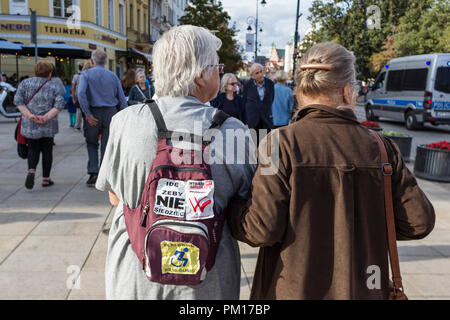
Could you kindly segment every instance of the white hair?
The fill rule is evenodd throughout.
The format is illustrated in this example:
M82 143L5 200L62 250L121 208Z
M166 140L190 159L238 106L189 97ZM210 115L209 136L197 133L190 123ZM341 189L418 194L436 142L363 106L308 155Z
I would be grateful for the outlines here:
M156 42L153 49L153 60L154 66L153 71L155 92L158 97L171 96L187 96L196 89L195 78L201 76L202 72L207 69L203 76L206 80L211 77L213 69L207 67L211 65L217 65L219 59L217 53L222 44L221 40L207 29L200 27L188 25L174 27L164 34Z
M257 63L253 63L250 68L250 74L251 76L254 72L254 69L257 67L262 68L260 69L264 70L264 68L261 64Z
M106 65L107 59L107 53L102 50L94 50L91 55L91 59L93 60L96 65L100 65L102 66Z
M228 74L223 75L222 80L221 78L220 92L226 92L226 89L228 85L228 81L232 78L235 78L237 80L236 76L235 75L231 73L226 73Z
M139 76L142 74L145 76L143 77L146 77L145 70L141 68L139 68L138 70L137 68L135 79L137 81Z

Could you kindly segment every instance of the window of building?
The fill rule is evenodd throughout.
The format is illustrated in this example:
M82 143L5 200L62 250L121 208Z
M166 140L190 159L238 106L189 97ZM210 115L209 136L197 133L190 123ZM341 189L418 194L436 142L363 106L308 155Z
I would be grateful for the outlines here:
M28 0L9 0L9 13L11 14L28 15Z
M147 16L144 12L143 17L143 31L146 35L147 31Z
M75 4L73 0L52 0L52 11L51 15L55 17L61 17L66 18L71 16L73 14L67 12L67 9L71 6Z
M114 19L114 0L108 0L108 9L107 7L108 13L108 29L112 30L116 29L114 27L115 22Z
M102 15L103 9L102 0L94 0L94 7L95 19L95 23L98 25L102 25L103 23L103 13Z
M130 20L129 18L130 28L133 29L134 29L134 8L133 4L130 3L130 14L129 12Z
M118 12L119 18L119 33L124 34L125 34L124 25L124 6L123 4L119 4L119 14Z
M139 34L141 31L141 19L140 21L141 10L139 9L137 9L137 30Z
M450 67L439 67L437 70L436 78L435 83L435 90L446 93L450 93Z

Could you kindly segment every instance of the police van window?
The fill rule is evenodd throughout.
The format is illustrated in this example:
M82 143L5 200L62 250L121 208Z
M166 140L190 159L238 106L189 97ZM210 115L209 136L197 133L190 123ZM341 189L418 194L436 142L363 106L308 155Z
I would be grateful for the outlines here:
M435 90L437 90L446 93L450 93L450 67L439 67L437 70L435 85Z
M384 87L384 83L386 74L386 72L382 72L378 77L374 85L373 86L373 90L377 90L382 88Z
M389 72L387 83L387 91L400 91L404 90L411 91L424 91L426 87L426 83L428 72L427 68L421 69L394 70Z
M387 91L400 91L402 86L402 80L404 72L403 70L391 70L393 71L389 71L387 81Z
M402 84L402 90L415 91L425 91L428 72L428 68L425 68L421 69L409 69L404 71L403 79Z

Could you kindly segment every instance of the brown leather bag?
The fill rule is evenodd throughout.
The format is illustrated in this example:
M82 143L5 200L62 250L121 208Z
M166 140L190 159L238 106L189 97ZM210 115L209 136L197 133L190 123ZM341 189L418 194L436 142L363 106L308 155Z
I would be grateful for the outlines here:
M388 248L392 273L392 278L393 286L388 298L390 300L408 300L407 296L405 295L402 283L396 239L396 233L394 215L392 192L392 183L391 179L393 172L393 167L389 162L387 152L384 144L380 136L375 131L369 130L372 135L376 138L380 150L381 156L382 168L384 179L385 205L386 219L388 242Z

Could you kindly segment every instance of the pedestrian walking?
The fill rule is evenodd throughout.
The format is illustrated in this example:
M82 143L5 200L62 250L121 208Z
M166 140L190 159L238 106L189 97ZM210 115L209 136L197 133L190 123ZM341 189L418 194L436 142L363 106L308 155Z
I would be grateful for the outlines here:
M40 154L42 154L42 186L47 187L54 184L50 177L53 159L53 141L54 137L58 132L58 125L57 114L65 107L64 98L59 87L51 81L51 77L53 70L53 66L49 63L45 61L39 61L35 66L35 77L29 78L20 83L14 98L14 103L22 114L21 134L27 139L28 151L28 171L25 183L26 189L32 189L34 184L36 169L39 162Z
M240 290L240 263L239 248L236 241L230 236L228 226L224 226L214 266L207 274L205 280L199 285L181 285L163 284L149 281L139 259L134 251L130 240L124 215L124 205L128 208L137 208L157 151L158 130L149 105L138 104L128 108L114 117L111 124L111 135L97 181L97 189L109 192L114 205L118 205L110 228L105 271L107 299L156 299L160 300L199 299L238 299ZM195 128L202 128L202 136L210 126L218 110L205 104L216 96L219 88L219 71L221 67L217 53L222 42L208 30L200 27L184 25L173 28L159 38L153 49L153 55L156 104L161 114L158 122L164 121L168 130L187 133L195 133ZM217 213L221 214L232 195L248 196L249 189L255 166L244 162L217 164L210 164L214 187L214 205ZM230 117L219 128L223 138L222 146L227 145L225 130L236 130L242 133L249 133L247 128L239 121ZM196 145L189 143L171 140L173 144L179 148L192 150ZM246 151L250 153L251 144L247 144ZM216 140L210 146L213 150L215 143L219 144ZM202 211L209 202L202 204ZM159 245L153 250L162 250ZM179 252L179 261L183 253Z
M251 79L244 85L243 94L243 102L246 112L246 116L248 127L255 130L258 136L257 141L259 142L264 137L259 135L259 130L264 128L268 132L273 128L272 109L272 105L274 98L274 85L273 81L265 77L264 69L262 65L255 63L251 66L250 71Z
M77 115L77 110L76 106L73 102L73 100L71 96L69 96L66 106L68 110L69 116L69 120L70 126L71 128L75 128L76 121Z
M126 73L123 77L121 81L122 88L125 96L128 100L131 88L136 84L136 70L134 69L128 69Z
M87 183L88 186L93 187L96 181L99 169L99 165L102 161L109 136L109 128L112 117L116 114L118 110L126 108L128 105L121 86L120 81L116 75L104 67L107 61L107 56L105 52L101 50L96 50L92 53L91 60L93 68L82 72L77 91L78 100L81 108L85 116L84 128L89 158L87 168L89 176ZM100 157L99 162L99 137L101 134Z
M135 85L131 88L129 93L128 104L130 105L134 105L140 103L144 103L147 99L151 99L154 95L154 91L152 91L152 87L146 83L146 76L144 70L140 70L136 72L136 85Z
M292 92L290 88L286 86L287 75L284 71L280 70L275 73L274 78L276 82L274 86L275 93L274 96L274 101L272 105L272 111L274 128L278 128L289 124L290 119L294 103L294 100Z
M85 117L81 109L80 104L78 100L77 91L79 83L81 78L81 74L83 71L91 69L92 67L91 63L88 61L83 64L79 64L79 71L78 73L74 75L72 82L72 88L71 95L74 102L77 108L77 113L75 127L76 129L81 130L81 126L83 122Z
M238 94L239 83L235 75L230 73L227 73L222 77L221 82L220 91L218 95L211 103L212 106L245 123L245 111L241 97Z
M395 211L395 227L397 240L411 240L425 238L432 230L436 221L433 206L419 187L413 174L408 170L396 144L390 139L380 136L386 149L391 167L381 164L381 152L376 137L358 122L354 112L357 94L355 60L354 54L335 42L316 44L301 57L296 74L297 96L300 107L294 123L273 132L261 143L260 150L266 150L274 138L279 141L279 162L278 171L271 175L261 174L268 159L262 158L254 177L251 201L232 201L227 213L232 234L238 239L251 245L261 247L256 268L250 299L387 299L390 293L384 183L386 175L392 174L392 194ZM376 281L370 279L371 275L377 277Z

